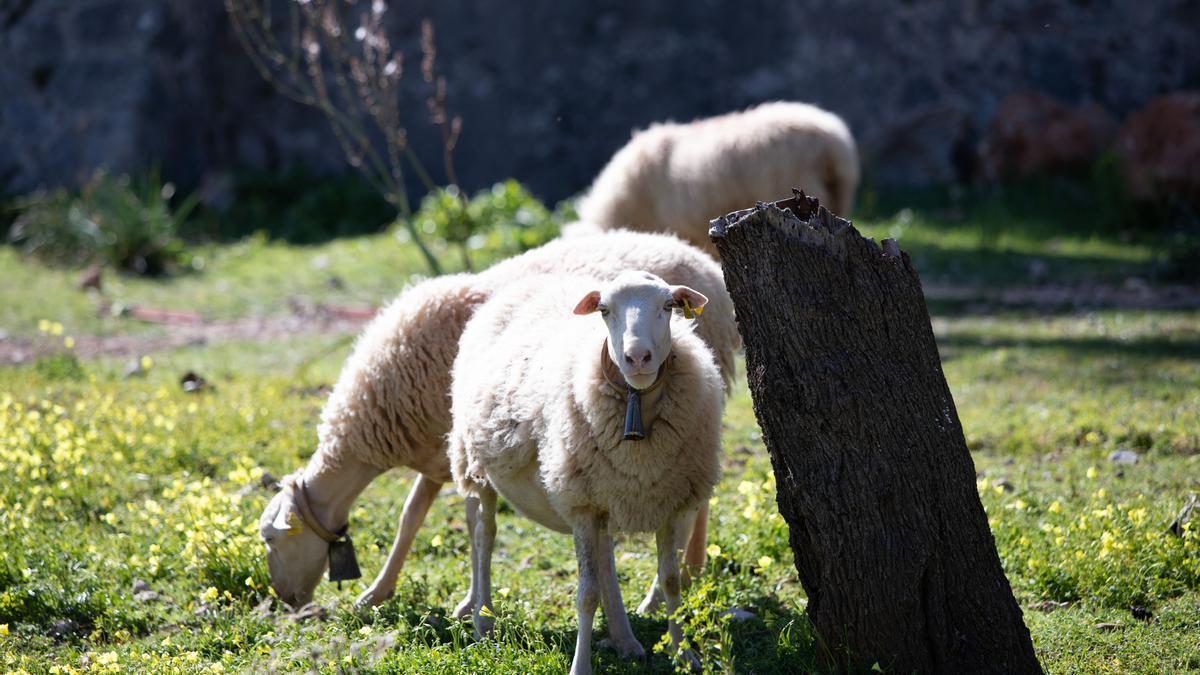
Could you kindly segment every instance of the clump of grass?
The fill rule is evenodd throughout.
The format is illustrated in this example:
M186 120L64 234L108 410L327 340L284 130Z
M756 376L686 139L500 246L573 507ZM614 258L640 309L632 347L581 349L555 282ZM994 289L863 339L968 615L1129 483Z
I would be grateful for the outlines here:
M19 213L9 232L9 241L27 253L54 265L77 266L100 264L136 274L156 275L164 273L183 260L185 248L179 231L197 202L196 196L191 196L172 206L175 187L170 183L162 183L156 170L140 180L99 172L77 195L62 188L36 193L18 200L14 205Z

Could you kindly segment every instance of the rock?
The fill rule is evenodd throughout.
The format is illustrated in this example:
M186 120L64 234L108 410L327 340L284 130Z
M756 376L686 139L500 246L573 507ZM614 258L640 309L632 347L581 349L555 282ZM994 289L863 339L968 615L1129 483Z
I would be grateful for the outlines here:
M1098 630L1104 632L1108 632L1122 628L1121 624L1113 622L1100 622L1102 623L1097 623L1093 626Z
M1078 108L1068 106L1048 96L1032 92L1020 92L1007 96L998 107L985 136L982 159L985 175L992 179L1022 178L1034 175L1088 167L1108 145L1116 128L1116 121L1102 108L1093 104Z
M1137 452L1125 449L1120 449L1111 453L1108 457L1108 461L1115 464L1126 465L1130 465L1137 464L1139 460L1139 456Z
M151 590L142 590L144 591L135 592L133 595L134 600L145 603L146 602L152 602L160 599L160 595L158 592Z
M48 636L56 640L63 640L73 636L81 631L81 627L74 619L63 619L53 623L48 632Z
M722 616L730 616L732 621L737 622L742 622L751 620L757 618L757 614L755 612L737 607L733 607L723 613Z
M139 377L145 375L145 370L142 368L141 359L136 357L127 362L127 363L123 373L124 378L128 379L134 377Z
M136 594L137 593L152 590L148 583L139 579L134 581L132 588L132 592Z
M1115 148L1128 189L1133 196L1139 199L1154 199L1173 194L1200 206L1200 92L1182 92L1158 98L1139 111L1128 117L1118 133Z
M90 267L82 273L77 281L77 288L80 290L94 289L98 291L102 291L102 267L98 264Z
M204 378L192 371L188 371L181 378L180 383L183 390L187 393L197 393L203 390L207 387L207 382Z

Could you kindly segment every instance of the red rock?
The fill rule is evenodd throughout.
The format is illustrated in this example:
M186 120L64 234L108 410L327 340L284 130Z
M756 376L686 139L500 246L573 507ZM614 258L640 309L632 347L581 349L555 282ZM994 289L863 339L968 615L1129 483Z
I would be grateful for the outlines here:
M1031 92L1019 92L1007 96L998 108L986 135L982 159L985 174L993 179L1022 177L1085 167L1096 159L1107 146L1116 128L1115 120L1104 110L1093 103L1076 109L1048 96Z
M1181 92L1158 98L1139 111L1129 116L1118 133L1116 149L1122 171L1132 196L1141 199L1151 199L1173 194L1200 205L1200 92Z

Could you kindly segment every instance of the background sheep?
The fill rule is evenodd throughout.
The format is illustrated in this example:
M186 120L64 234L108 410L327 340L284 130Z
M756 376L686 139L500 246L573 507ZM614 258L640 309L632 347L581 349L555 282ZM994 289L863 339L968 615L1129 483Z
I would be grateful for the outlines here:
M580 574L577 599L578 633L572 673L590 672L591 625L598 603L603 602L613 644L623 657L642 657L645 653L629 626L616 576L612 547L613 532L656 531L659 575L669 614L679 608L681 580L676 549L693 512L707 501L719 476L720 420L723 406L722 383L710 351L685 322L672 322L673 308L704 306L705 296L685 286L673 286L646 272L626 272L597 290L597 280L559 275L527 279L498 293L478 311L465 330L453 372L452 397L453 424L448 449L455 481L468 498L467 513L472 532L472 597L478 633L491 630L490 565L495 533L495 507L497 490L523 514L554 530L573 533ZM642 390L642 413L647 432L643 440L625 440L626 386ZM683 636L673 618L669 618L670 639L677 648ZM604 321L572 315L599 313Z
M389 468L405 466L419 473L408 497L388 559L371 586L357 599L360 605L376 605L390 597L417 530L450 472L443 440L450 427L449 378L463 328L474 309L497 289L527 274L557 269L584 272L605 280L630 267L650 270L673 283L686 283L709 297L708 309L697 323L697 333L713 346L727 381L733 376L734 354L740 341L719 265L705 254L671 236L616 232L555 242L502 263L477 276L459 275L431 279L404 292L364 329L322 413L317 450L302 473L288 480L262 513L260 531L267 544L271 581L279 597L293 606L308 603L327 565L328 543L308 528L296 527L303 522L297 503L297 489L302 485L315 517L330 531L345 524L354 501L370 482ZM687 563L695 567L704 564L704 519L697 519L696 534L688 550ZM645 608L651 609L657 596L652 587Z
M603 169L580 204L581 223L563 229L572 235L596 229L628 228L637 230L671 232L716 255L707 235L710 219L754 205L755 201L790 196L793 186L802 190L842 216L850 211L860 175L855 142L845 123L838 116L809 104L777 102L685 124L657 124L634 134L632 140L619 150Z

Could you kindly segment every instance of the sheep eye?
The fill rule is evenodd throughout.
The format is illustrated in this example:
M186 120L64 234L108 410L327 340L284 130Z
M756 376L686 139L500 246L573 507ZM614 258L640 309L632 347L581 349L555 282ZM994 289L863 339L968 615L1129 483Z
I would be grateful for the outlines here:
M598 307L598 311L599 311L602 317L607 317L609 313L609 309L605 306L602 305Z

